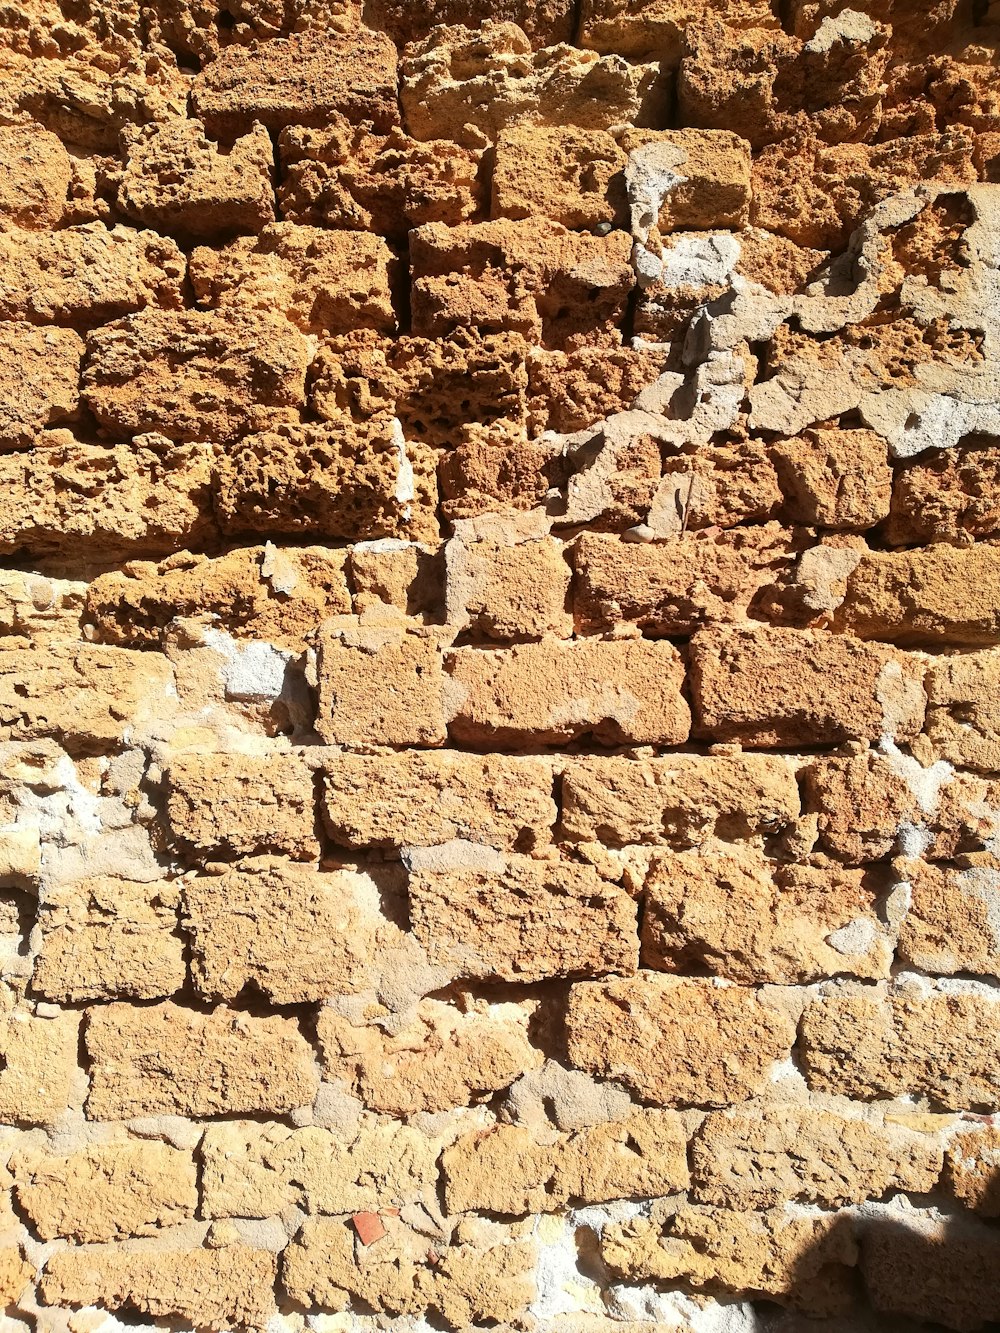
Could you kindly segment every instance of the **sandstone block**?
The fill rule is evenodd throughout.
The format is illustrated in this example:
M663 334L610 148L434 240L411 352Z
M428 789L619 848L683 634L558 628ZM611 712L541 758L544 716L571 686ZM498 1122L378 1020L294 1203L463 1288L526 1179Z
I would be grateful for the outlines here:
M882 923L877 900L862 871L814 869L770 863L758 853L748 850L738 855L703 855L699 852L657 856L645 881L641 955L644 966L671 972L703 971L745 983L797 984L843 973L874 979L888 977L893 958L894 936Z
M850 739L875 740L886 734L902 738L914 736L922 725L925 707L921 665L909 656L884 646L817 631L747 626L702 629L691 643L691 682L699 731L723 742L736 740L753 747L834 744Z
M148 310L97 330L88 338L88 361L83 380L84 399L104 429L133 435L153 431L176 441L208 440L224 445L251 431L265 430L280 422L298 420L310 350L303 336L280 314L239 308L215 311L170 311Z
M527 1070L541 1064L541 1053L530 1045L523 1025L472 1011L465 1013L436 999L421 999L410 1022L391 1035L377 1025L356 1027L330 1007L322 1009L316 1026L327 1077L344 1080L368 1109L393 1116L408 1116L423 1111L437 1112L470 1105L508 1087Z
M392 333L396 324L389 284L396 265L387 243L379 236L278 222L265 227L258 235L239 238L220 250L204 246L193 251L188 269L199 305L212 308L246 307L268 312L277 309L306 334L340 334L364 327Z
M120 742L126 729L160 715L173 685L172 671L167 660L104 645L71 644L21 646L24 641L14 640L13 644L0 642L0 740L26 740L51 736L79 748L99 751Z
M607 533L582 533L573 546L573 560L577 578L573 603L578 629L586 633L606 632L623 620L637 624L647 636L665 637L690 634L702 625L747 619L750 604L758 592L791 568L794 545L788 533L775 524L756 529L735 529L704 538L696 534L661 543L637 544Z
M102 877L46 893L37 918L42 933L32 977L32 990L41 996L61 1003L111 999L127 995L139 999L157 999L183 988L186 978L183 941L177 930L176 895L169 884L142 884Z
M746 1213L680 1204L662 1220L640 1218L603 1229L600 1254L614 1275L632 1282L681 1280L697 1290L719 1294L757 1292L761 1297L818 1316L842 1313L851 1306L853 1295L852 1270L859 1259L854 1224L847 1218L821 1213L789 1216L786 1209Z
M435 456L427 448L407 443L396 419L383 415L364 423L290 424L247 437L219 457L216 470L216 508L222 530L229 535L248 533L265 535L312 536L327 539L367 540L400 535L416 540L437 538Z
M649 56L675 67L680 59L684 31L688 23L709 13L718 16L728 27L739 30L749 27L764 29L777 26L772 7L764 0L716 0L708 5L694 4L687 0L584 0L581 15L580 44L586 48L633 57Z
M569 1134L556 1135L550 1143L536 1141L529 1128L501 1124L461 1137L441 1155L447 1212L481 1211L517 1215L560 1210L572 1202L594 1204L622 1198L659 1196L684 1189L689 1181L684 1124L677 1112L640 1109L621 1121L606 1123Z
M278 751L264 755L223 753L177 755L171 759L165 773L167 822L174 845L186 852L231 856L250 855L263 852L282 852L300 859L310 859L317 851L312 771L296 753Z
M917 797L902 774L876 750L818 760L802 769L802 781L806 810L817 815L820 843L824 850L854 865L879 859L891 853L905 828L917 826L922 812Z
M810 1087L862 1099L908 1095L925 1096L939 1108L992 1109L1000 1105L1000 1079L997 1074L996 1000L991 992L975 988L935 989L929 984L916 982L889 988L846 988L807 1005L800 1028L801 1063Z
M339 31L331 28L322 33L296 33L286 38L227 46L196 78L192 92L193 110L212 136L231 138L247 132L256 121L270 130L279 130L288 124L322 126L338 112L353 122L371 121L376 132L385 132L398 122L396 87L396 52L392 41L358 24Z
M238 1326L262 1329L274 1312L275 1256L269 1251L233 1243L221 1249L161 1248L129 1251L112 1245L65 1249L49 1257L41 1279L42 1297L49 1304L90 1307L96 1305L113 1310L137 1311L154 1318L175 1317L216 1331Z
M328 832L337 845L356 848L375 847L429 846L458 839L522 851L549 844L557 812L552 796L551 766L539 758L435 752L371 756L338 754L323 760L323 814Z
M152 1235L164 1227L180 1223L194 1216L198 1206L197 1169L191 1155L158 1141L133 1141L92 1146L65 1156L29 1150L15 1154L12 1164L17 1202L43 1240L65 1238L78 1242L105 1242L128 1236Z
M446 621L459 633L499 642L539 639L549 634L568 638L574 626L567 609L571 573L560 542L533 526L484 519L456 525L455 533L446 546Z
M197 1116L254 1114L261 1111L277 1115L312 1102L319 1084L311 1050L294 1020L276 1016L260 1018L221 1007L207 1014L167 1002L142 1008L116 1003L90 1010L85 1040L91 1064L91 1087L86 1109L91 1119L104 1120L163 1114Z
M990 1125L976 1126L950 1136L945 1154L945 1169L942 1183L948 1192L963 1206L986 1218L1000 1217L1000 1180L997 1169L1000 1164L1000 1130Z
M742 228L748 220L751 192L751 147L738 133L722 130L684 128L657 132L628 130L619 138L622 146L629 155L626 176L631 208L641 210L642 226L656 228L662 233L694 229Z
M76 417L78 405L78 381L84 346L79 336L69 329L39 328L27 323L12 321L0 323L0 353L2 357L3 395L0 404L0 452L33 446L44 428Z
M871 430L806 430L796 439L780 441L771 449L780 485L785 495L785 512L792 522L832 529L863 530L873 526L888 516L892 495L892 470L889 466L885 441Z
M346 745L439 745L447 739L440 631L409 623L402 619L369 615L358 618L332 618L320 631L317 669L319 697L316 727L319 734L328 743Z
M80 554L103 560L139 551L146 557L198 544L212 534L211 507L211 460L208 446L172 446L168 439L150 436L112 448L76 443L64 432L51 432L60 439L30 452L0 457L0 485L6 498L0 514L0 552L43 556L60 553L69 541Z
M637 761L626 758L591 757L567 765L562 776L561 833L573 842L601 842L614 846L641 843L672 843L681 847L695 845L715 836L736 839L777 833L795 821L799 813L799 792L791 766L780 756L737 754L729 755L679 755L668 758Z
M501 508L522 511L531 509L543 502L550 486L550 479L558 464L557 451L544 441L509 442L498 439L480 438L463 442L442 458L439 472L443 516L452 520L472 518Z
M574 29L572 6L565 0L542 0L541 4L530 0L472 0L433 0L417 9L402 0L372 0L366 10L366 18L373 26L390 34L399 47L421 39L443 25L466 23L475 26L492 20L518 24L535 48L572 40Z
M53 1017L40 1017L18 1009L7 1014L0 1026L0 1049L4 1065L0 1073L0 1118L8 1124L19 1123L46 1125L55 1123L75 1100L79 1073L78 1064L79 1014L67 1010Z
M0 216L19 227L43 229L58 226L65 212L73 171L71 158L59 137L34 122L18 125L6 125L0 128L0 154L7 165L8 173L0 189Z
M270 546L242 547L215 558L184 553L159 563L131 561L125 569L102 575L88 585L86 613L102 642L151 648L160 643L164 630L178 617L207 619L239 638L301 648L304 635L330 616L350 612L351 598L346 577L346 553L317 546L277 548Z
M898 947L900 959L923 972L946 974L961 973L1000 975L1000 861L987 853L963 868L951 865L930 865L923 861L900 858L894 865L895 878L909 886L909 907L900 927Z
M546 347L569 350L580 345L619 345L625 306L635 278L630 264L631 240L623 231L600 236L572 232L555 222L540 217L447 227L436 223L419 228L410 236L411 302L414 333L427 337L442 337L459 328L476 327L486 332L515 331Z
M214 1000L237 998L249 987L275 1004L303 1003L364 988L379 920L361 899L356 877L347 872L325 872L273 858L259 858L219 875L198 876L187 881L184 888L184 925L191 937L192 977L198 992Z
M5 1308L17 1304L24 1294L27 1286L34 1281L36 1268L34 1264L28 1261L21 1247L16 1245L9 1245L0 1249L0 1297L3 1301Z
M665 118L668 92L667 80L656 64L623 65L622 61L559 45L532 52L530 40L515 23L496 22L490 17L477 28L457 26L435 28L425 39L408 47L400 66L400 101L408 129L418 139L450 138L462 143L472 137L466 127L494 142L503 128L513 125L553 125L605 130L617 124L656 125Z
M926 730L936 754L953 764L988 773L1000 770L1000 651L987 650L934 658L927 677L928 709Z
M846 595L834 618L837 626L863 638L876 638L906 644L953 644L988 645L1000 642L1000 547L982 544L963 549L942 544L918 550L899 552L866 552L848 579Z
M641 346L626 346L614 348L579 348L570 352L532 348L528 356L529 399L527 404L529 432L538 436L548 431L566 434L593 428L605 418L632 408L641 390L654 383L666 366L662 351Z
M600 744L681 744L689 734L689 709L680 692L685 673L679 650L667 642L576 640L571 643L548 638L538 643L517 645L508 650L460 648L447 653L448 689L453 709L450 734L461 742L500 748L562 743L588 734Z
M473 865L451 869L414 869L409 876L410 925L432 962L439 962L463 976L522 982L538 981L550 977L635 971L638 947L635 906L624 890L603 880L592 867L571 863L546 862L516 855L494 865L487 856L481 868Z
M581 982L572 987L566 1021L569 1057L573 1065L601 1077L621 1079L642 1099L669 1106L730 1104L753 1095L768 1083L773 1063L787 1058L795 1041L795 1024L760 991L733 985L718 986L705 979L673 978L642 972L637 977L600 982Z
M912 545L940 541L957 543L993 536L1000 531L1000 446L961 447L944 450L932 450L904 464L895 475L890 513L885 528L887 540L893 545Z
M0 235L0 318L26 320L32 323L95 325L150 306L176 312L182 305L181 285L185 274L185 259L175 242L150 231L137 232L121 225L110 229L97 222L53 232L35 232L15 228Z
M340 120L318 129L290 126L281 132L279 143L283 175L278 194L283 217L292 222L312 226L328 226L373 232L394 242L404 243L409 230L435 221L452 226L481 219L484 189L480 169L480 153L445 139L419 142L395 128L386 135L372 135L364 125Z
M595 129L585 130L572 127L516 126L502 130L497 139L492 183L491 218L527 218L533 216L545 217L570 228L591 228L603 222L623 225L627 219L623 171L628 157L609 132Z
M196 120L178 119L131 128L124 137L127 156L118 191L119 208L130 218L159 230L200 238L241 231L257 231L274 219L274 197L271 179L274 155L270 137L263 125L256 124L224 153L205 133L204 127Z
M773 461L761 442L753 439L715 447L710 451L675 455L666 459L650 519L660 536L680 536L685 532L714 527L731 528L745 522L764 522L776 515L783 500Z
M693 1196L698 1202L745 1212L782 1207L789 1201L832 1207L861 1203L897 1190L925 1193L935 1188L943 1165L943 1150L938 1137L877 1116L873 1118L794 1103L763 1102L711 1113L703 1122L692 1143Z

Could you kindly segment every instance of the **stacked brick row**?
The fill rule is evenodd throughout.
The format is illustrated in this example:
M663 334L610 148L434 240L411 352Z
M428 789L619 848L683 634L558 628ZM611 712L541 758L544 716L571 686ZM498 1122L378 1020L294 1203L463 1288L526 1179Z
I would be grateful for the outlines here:
M976 1331L1000 1315L1000 597L1000 34L996 4L887 0L853 9L831 0L645 0L342 3L30 2L0 22L0 497L0 1281L10 1333L110 1333L124 1327L315 1332L498 1328L516 1333Z

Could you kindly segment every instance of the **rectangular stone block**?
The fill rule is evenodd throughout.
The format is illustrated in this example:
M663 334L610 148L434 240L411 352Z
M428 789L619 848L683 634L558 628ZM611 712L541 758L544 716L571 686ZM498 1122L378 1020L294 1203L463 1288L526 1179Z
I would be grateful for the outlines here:
M9 1167L13 1172L17 1202L43 1240L62 1238L81 1243L110 1241L132 1236L154 1235L161 1229L193 1218L198 1208L197 1170L192 1154L158 1141L132 1141L119 1143L97 1144L66 1155L53 1155L44 1151L28 1150L16 1153Z
M45 428L78 416L79 377L84 345L78 334L69 329L41 328L21 321L2 321L0 327L0 452L29 448L44 438L41 433Z
M638 948L635 904L621 888L603 880L591 866L537 860L521 856L504 857L484 851L480 856L455 857L456 865L430 851L414 858L409 881L411 928L431 959L466 977L527 982L558 976L575 976L635 971Z
M940 541L956 543L994 536L1000 529L1000 447L976 445L969 447L958 446L914 458L896 470L890 511L886 527L886 540L893 546L916 545Z
M174 844L184 852L229 857L279 851L300 859L308 859L317 854L314 778L309 767L297 753L281 750L257 754L213 753L179 754L170 759L165 771L166 821Z
M557 812L552 796L553 777L550 764L539 758L463 754L451 751L364 756L347 754L331 755L323 760L323 815L329 834L337 845L356 848L377 847L429 846L458 838L503 849L526 851L549 843Z
M955 765L988 773L1000 771L1000 650L989 650L934 657L927 677L928 707L926 731L938 756Z
M0 514L0 554L44 557L63 552L70 541L81 555L100 561L137 552L145 556L169 552L204 541L214 530L211 514L211 456L207 445L170 446L166 441L147 440L110 447L78 444L65 432L60 430L30 452L0 456L0 482L5 498Z
M363 990L369 982L369 970L379 918L361 898L360 878L347 871L324 871L271 857L245 861L222 874L197 876L186 881L183 891L184 926L191 938L191 967L193 983L201 994L214 1000L235 999L249 986L275 1004L303 1003Z
M105 431L131 436L151 431L178 442L205 441L225 445L250 432L265 430L280 422L296 422L305 397L305 374L311 352L303 335L279 313L241 308L206 311L147 310L95 330L88 336L88 359L83 379L83 398Z
M570 1064L600 1077L622 1080L642 1099L668 1106L723 1106L751 1097L769 1083L774 1063L788 1059L797 1034L792 1017L762 991L698 978L675 978L644 972L634 977L600 982L580 982L571 988L566 1024Z
M144 1008L116 1003L90 1010L86 1031L86 1044L91 1066L91 1085L86 1114L94 1120L117 1120L156 1115L206 1116L264 1113L279 1115L312 1102L319 1083L312 1052L293 1019L276 1016L257 1017L221 1006L209 1014L166 1002Z
M697 845L713 837L736 839L779 833L799 817L800 797L793 767L784 757L737 753L730 755L676 755L668 758L636 760L623 757L595 757L569 762L563 770L561 794L561 834L573 842L600 842L614 846L667 843L681 847Z
M315 729L327 743L346 745L436 746L447 739L444 696L445 688L441 646L442 632L407 620L402 616L371 614L356 618L332 618L319 634L317 669L319 702Z
M215 503L221 529L226 535L252 534L360 541L396 537L434 541L438 540L436 456L428 447L407 442L397 420L382 413L365 422L292 425L248 436L217 459Z
M497 139L492 180L491 218L523 218L540 215L570 228L592 228L602 223L624 225L628 222L624 178L627 155L610 133L590 128L528 126L506 127Z
M543 524L507 518L496 519L484 518L457 523L452 537L446 544L446 621L457 631L476 639L503 642L533 640L547 636L570 637L574 625L568 607L571 572L562 544L543 531Z
M169 995L185 986L184 942L177 928L177 895L171 883L143 884L112 878L100 878L45 892L38 916L41 938L35 960L31 989L42 997L63 1003L118 998L154 999Z
M720 741L736 741L753 748L837 744L847 740L877 740L886 735L904 740L919 733L924 717L923 663L893 648L826 632L747 625L702 629L691 640L691 685L699 733Z
M625 176L632 206L648 205L648 200L658 201L658 209L651 218L652 226L662 234L691 229L743 228L748 221L751 199L751 149L749 143L731 130L686 128L655 131L626 129L618 141L629 156ZM665 181L670 183L665 191L662 187Z
M669 642L547 639L506 649L457 648L446 654L451 737L480 748L513 748L564 743L587 734L600 744L682 744L688 737L691 716L681 690L684 680L684 663L678 650Z
M972 983L933 983L920 978L888 987L866 988L846 984L839 990L808 1004L803 1015L800 1032L801 1065L811 1088L865 1100L878 1097L923 1096L938 1108L992 1111L1000 1107L1000 1085L998 1020L1000 1000L992 989Z
M339 113L353 123L371 122L376 133L384 133L398 123L395 47L389 37L358 24L339 30L331 28L321 33L295 33L288 37L226 46L195 80L192 92L192 108L213 137L233 138L248 131L256 121L274 131L289 125L323 126Z
M53 1016L36 1016L29 1010L14 1009L5 1018L0 1028L0 1054L4 1063L0 1073L0 1120L9 1124L19 1123L49 1125L55 1123L83 1096L83 1079L78 1063L80 1015L73 1011L65 1011Z

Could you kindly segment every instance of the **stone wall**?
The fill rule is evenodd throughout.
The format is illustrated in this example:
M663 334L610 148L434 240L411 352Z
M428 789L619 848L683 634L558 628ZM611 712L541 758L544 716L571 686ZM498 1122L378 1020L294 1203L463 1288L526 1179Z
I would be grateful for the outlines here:
M493 1328L518 1333L868 1333L929 1327L974 1331L1000 1312L1000 698L1000 11L990 0L710 0L365 0L155 0L18 0L0 19L0 1049L1 1333L111 1333L124 1327L329 1333Z

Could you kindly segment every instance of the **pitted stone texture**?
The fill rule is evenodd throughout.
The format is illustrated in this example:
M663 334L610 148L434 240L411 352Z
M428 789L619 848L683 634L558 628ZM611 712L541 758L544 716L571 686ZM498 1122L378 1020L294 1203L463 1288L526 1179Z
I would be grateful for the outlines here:
M862 871L811 869L768 861L755 852L714 855L699 852L656 857L645 883L641 957L645 966L680 973L695 970L745 983L801 984L843 973L871 979L887 978L893 960L894 936L882 923L877 899Z
M69 329L38 328L31 324L15 321L0 322L0 353L3 377L0 404L0 452L30 447L41 440L43 428L76 418L78 411L78 381L84 346L79 336Z
M495 146L495 163L492 179L491 218L543 216L570 228L591 228L602 223L624 225L627 219L624 171L628 156L611 134L601 130L569 127L517 126L502 130Z
M505 642L539 639L549 634L568 638L574 625L568 607L571 572L561 544L537 526L485 519L456 523L455 534L446 546L446 620L458 632L480 639Z
M863 1099L909 1095L926 1096L934 1106L946 1109L993 1109L1000 1106L1000 1078L997 1073L996 998L993 992L973 988L936 989L920 979L888 989L851 986L809 1003L804 1013L800 1033L801 1062L808 1084L820 1090Z
M698 1202L747 1212L780 1207L789 1201L832 1207L861 1203L897 1190L925 1193L935 1188L942 1169L943 1151L940 1139L932 1133L907 1126L905 1112L867 1118L861 1113L845 1114L845 1108L820 1108L794 1103L762 1101L708 1115L696 1134L692 1143L693 1195Z
M241 547L216 558L183 553L158 564L147 561L129 562L125 569L99 576L87 590L87 615L102 641L130 646L155 647L159 642L176 617L201 618L240 638L300 647L305 636L331 615L349 613L352 603L346 577L346 553L321 547L275 547L269 544L262 547Z
M211 514L211 454L207 445L175 445L162 436L143 436L131 443L108 447L79 443L63 431L52 431L50 442L39 443L33 451L0 457L0 484L5 498L0 514L0 549L4 554L42 557L60 553L70 540L77 552L93 559L162 554L200 543L215 534Z
M212 135L231 137L247 132L256 121L273 131L290 124L322 127L330 117L339 113L354 121L372 121L376 132L385 132L398 122L395 46L387 37L356 24L339 31L333 29L321 34L297 33L283 39L228 46L196 78L192 91L193 109Z
M217 459L215 505L222 531L231 536L242 534L365 540L404 535L415 540L436 540L439 534L436 506L435 454L426 447L406 443L396 419L383 414L364 423L284 424L264 433L248 435Z
M680 58L685 27L691 22L709 15L718 17L732 30L777 28L778 23L768 0L713 0L708 4L693 4L688 0L606 0L583 0L581 11L580 44L586 48L625 55L634 58L648 55L675 68Z
M258 1017L223 1007L205 1013L168 1002L140 1008L118 1003L92 1009L87 1020L85 1039L91 1066L91 1085L86 1107L90 1119L117 1120L138 1116L175 1115L202 1116L258 1113L279 1114L312 1102L319 1080L310 1048L293 1019L276 1016Z
M119 879L100 878L46 892L39 914L41 937L32 978L32 992L61 1003L118 998L157 999L179 991L187 981L183 941L177 929L176 891L171 884L141 884Z
M799 438L777 442L772 451L780 486L785 495L785 513L792 522L839 530L864 530L877 524L888 516L891 505L893 474L888 462L886 442L871 430L806 430Z
M955 765L989 773L1000 770L1000 650L990 650L935 657L927 676L928 710L926 731L938 756Z
M893 546L942 541L956 543L994 536L1000 531L1000 448L986 444L931 451L907 463L896 471L891 508L886 528L887 538Z
M411 928L431 959L465 977L523 982L538 981L551 977L633 972L637 966L638 948L635 905L623 890L603 880L591 867L567 862L548 862L515 855L494 865L489 857L465 867L411 870L409 885Z
M64 1250L53 1255L47 1262L41 1280L42 1297L48 1304L89 1307L97 1305L114 1310L138 1311L153 1318L176 1318L218 1331L235 1325L263 1328L274 1312L275 1256L269 1251L235 1243L220 1249L171 1249L168 1244L148 1249L125 1250L113 1244Z
M528 850L548 844L558 812L552 797L553 776L550 765L539 758L465 754L450 751L373 756L335 755L323 759L323 815L330 837L340 846L355 848L425 846L461 839L504 849Z
M458 648L445 655L452 714L448 728L455 739L482 748L524 748L539 744L560 744L587 734L600 744L680 744L687 738L691 721L688 706L681 693L685 670L678 650L667 642L576 640L571 643L547 638L539 643L518 645L508 649Z
M213 237L239 231L257 231L274 219L274 197L272 185L273 148L265 127L257 123L225 153L208 137L199 121L177 119L125 131L126 163L118 189L118 202L125 215L147 226L192 237Z
M342 334L361 327L392 333L396 323L390 288L396 265L389 247L381 237L355 232L341 232L280 222L265 227L259 235L240 238L220 249L203 246L193 250L189 265L190 277L199 305L211 308L247 307L269 313L277 309L306 334Z
M572 986L566 1022L570 1063L599 1076L623 1081L641 1098L666 1106L727 1105L758 1093L769 1081L773 1062L787 1059L795 1040L795 1027L788 1015L762 992L734 985L719 985L704 979L672 978L644 971L635 977L604 982L582 982Z
M0 317L42 324L70 324L88 327L152 306L172 311L180 309L186 260L174 241L150 231L135 231L122 225L108 230L101 222L50 233L31 232L17 228L0 233Z
M186 853L229 857L269 852L282 852L299 859L309 859L317 852L313 778L310 769L298 754L279 751L261 754L217 753L178 755L171 758L165 773L167 823L174 846Z
M342 1078L368 1109L394 1117L449 1110L487 1099L542 1062L542 1053L531 1046L522 1024L473 1011L465 1012L436 999L423 999L409 1024L391 1036L376 1025L356 1027L330 1007L322 1009L316 1026L326 1074L333 1079Z
M432 0L416 9L405 0L369 0L365 13L367 21L375 28L386 31L400 47L423 38L442 25L465 23L475 26L491 20L517 24L531 41L534 48L572 41L574 29L573 6L568 0L488 0Z
M642 233L652 229L662 234L692 229L742 228L748 220L751 192L751 146L737 134L728 130L688 128L656 132L628 129L618 137L629 158L626 174L633 223Z
M357 877L342 871L323 872L276 858L254 858L221 874L197 876L185 882L183 907L184 925L191 938L191 969L194 985L205 998L235 1000L248 989L266 996L272 1004L295 1004L363 989L368 979L380 919L362 899Z
M778 833L794 822L799 813L799 793L791 765L781 757L748 754L688 755L642 760L596 757L570 762L563 771L561 795L562 835L575 842L600 842L613 846L666 843L680 847L695 846L714 836L731 840Z
M0 1049L4 1065L0 1073L0 1117L5 1123L52 1125L64 1115L68 1107L78 1102L78 1055L80 1020L78 1013L66 1010L54 1016L35 1016L29 1011L13 1010L0 1022Z
M876 740L885 735L908 738L920 731L925 711L922 664L908 655L879 644L869 644L841 635L755 626L704 628L693 639L691 649L691 681L699 732L720 741L738 741L753 747L835 744L849 739Z
M968 1128L950 1137L945 1155L945 1170L942 1183L950 1194L961 1204L983 1217L992 1219L1000 1215L1000 1180L997 1169L1000 1164L1000 1130L994 1126L986 1124Z
M18 1202L43 1240L66 1238L80 1243L113 1241L130 1236L154 1235L161 1229L193 1218L198 1206L196 1166L191 1154L159 1142L132 1141L90 1147L65 1156L30 1150L16 1154L11 1164Z
M446 26L434 29L426 38L408 47L400 66L400 102L409 131L419 139L451 138L458 142L495 140L502 129L514 125L566 125L603 130L622 123L652 126L663 122L667 110L668 82L656 64L630 64L560 44L533 52L529 39L515 23L494 21L492 16L478 27Z
M297 421L304 398L309 349L304 337L280 314L236 307L215 311L146 311L105 326L90 335L82 395L101 426L110 432L132 436L151 431L179 442L199 440L228 445L247 432L266 429L282 421Z
M32 122L19 125L6 125L0 128L0 154L7 165L8 174L0 190L0 217L19 227L41 230L58 225L64 216L73 172L72 160L58 136Z
M968 973L991 976L1000 975L1000 860L985 853L960 866L928 864L922 861L899 858L893 865L894 877L909 887L909 907L900 928L898 949L901 960L914 968L933 974Z
M443 1152L441 1162L448 1213L475 1211L517 1215L560 1210L573 1201L591 1205L622 1198L660 1196L686 1188L689 1180L683 1122L676 1112L643 1109L622 1120L552 1137L552 1142L538 1141L529 1128L500 1124L464 1137Z

